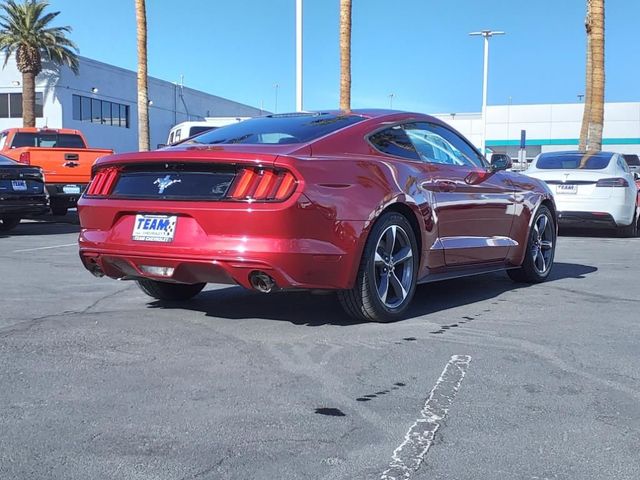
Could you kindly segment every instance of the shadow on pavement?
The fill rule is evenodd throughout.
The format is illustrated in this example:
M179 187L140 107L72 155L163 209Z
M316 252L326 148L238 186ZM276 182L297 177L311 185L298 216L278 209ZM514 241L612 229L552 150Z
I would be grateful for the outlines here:
M80 229L78 214L74 211L70 211L67 215L61 216L45 215L23 219L19 225L14 229L8 232L3 232L0 236L0 238L15 237L31 235L57 235L71 233L79 233Z
M208 316L229 319L240 319L259 318L271 320L287 321L297 325L318 326L325 325L348 326L366 322L355 320L347 316L343 311L335 294L316 295L306 292L281 292L268 295L246 290L240 287L229 287L215 290L205 291L189 302L172 303L156 301L149 303L149 308L180 309L203 312ZM530 287L530 285L513 283L504 273L494 273L479 276L450 280L418 286L413 302L405 318L412 318L492 299L508 291ZM597 271L596 267L578 264L564 263L556 263L550 276L549 282L570 278L579 279Z

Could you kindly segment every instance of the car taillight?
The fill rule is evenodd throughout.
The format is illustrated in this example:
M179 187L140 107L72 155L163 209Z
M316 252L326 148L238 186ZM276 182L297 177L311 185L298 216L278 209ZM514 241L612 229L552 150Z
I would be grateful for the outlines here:
M629 185L626 179L622 178L604 178L606 179L601 179L596 183L596 187L628 187Z
M244 168L239 171L237 176L229 191L227 197L236 200L269 201L283 201L290 197L295 190L297 184L297 180L291 172L264 168Z
M22 152L19 157L18 162L28 165L30 165L30 152L26 151L27 152Z
M98 171L95 175L87 189L85 194L89 196L108 196L111 192L112 188L117 180L118 174L118 169L114 168L106 168Z

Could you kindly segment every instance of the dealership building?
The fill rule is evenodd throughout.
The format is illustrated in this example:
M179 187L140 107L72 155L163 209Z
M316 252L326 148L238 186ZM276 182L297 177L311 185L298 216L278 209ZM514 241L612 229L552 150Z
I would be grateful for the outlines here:
M36 79L36 126L41 127L78 129L84 133L90 146L100 148L110 148L118 152L134 151L138 149L137 97L137 77L135 72L80 56L80 66L78 76L66 67L45 69ZM176 124L188 120L201 120L207 117L249 117L262 115L261 109L256 108L149 76L149 101L150 136L152 148L166 142L169 130ZM13 57L0 72L0 130L22 126L22 78Z
M520 145L522 129L526 132L526 158L532 158L541 152L576 149L578 145L584 107L582 103L567 104L511 105L487 106L487 149L496 153L507 153L513 158L517 158ZM628 102L624 103L605 103L603 142L603 150L619 152L640 154L640 102ZM448 123L467 137L477 146L481 145L482 131L482 115L478 113L447 113L434 115Z

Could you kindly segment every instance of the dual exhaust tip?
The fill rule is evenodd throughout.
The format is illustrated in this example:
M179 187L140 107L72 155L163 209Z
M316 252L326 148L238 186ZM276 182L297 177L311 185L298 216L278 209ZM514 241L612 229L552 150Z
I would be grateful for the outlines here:
M269 293L277 289L276 281L270 276L264 272L260 271L253 271L249 276L249 280L251 285L253 289L262 293Z

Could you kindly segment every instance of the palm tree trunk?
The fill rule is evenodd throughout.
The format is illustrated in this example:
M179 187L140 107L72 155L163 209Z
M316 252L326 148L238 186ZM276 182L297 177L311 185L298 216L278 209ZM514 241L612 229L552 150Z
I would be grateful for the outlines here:
M590 110L590 114L588 138L587 146L588 150L600 151L602 148L602 139L604 116L605 76L604 54L605 32L605 0L591 0L591 12L592 22L591 41L593 72L592 85L592 100Z
M23 127L35 127L35 73L31 71L22 72L22 101L23 123Z
M147 61L147 32L146 9L145 0L135 0L137 28L137 43L138 65L137 79L138 97L138 124L139 146L139 151L147 151L150 149L149 128L149 113L148 90Z
M586 55L586 78L585 85L584 110L580 134L578 149L583 152L586 151L587 145L590 114L590 110L592 99L593 65L592 61L591 38L591 1L587 0L587 12L585 20L585 27L587 40Z
M351 0L340 0L340 109L349 112L351 109L351 15L352 9Z

